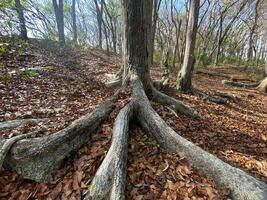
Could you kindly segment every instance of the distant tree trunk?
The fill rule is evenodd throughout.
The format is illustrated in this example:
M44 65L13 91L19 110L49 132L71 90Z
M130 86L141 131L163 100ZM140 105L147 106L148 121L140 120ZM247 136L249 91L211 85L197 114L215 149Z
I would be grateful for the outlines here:
M103 13L104 9L103 8L104 4L104 0L101 0L100 5L99 7L98 0L94 0L95 5L96 9L97 20L98 26L98 41L99 39L98 44L99 48L103 49L101 48L103 48L102 39L102 29Z
M117 23L117 19L115 17L113 18L108 8L107 7L106 3L104 3L104 6L105 10L110 22L110 29L112 36L111 35L112 41L113 51L116 55L117 53L117 29L116 25Z
M192 86L191 79L195 61L194 53L195 43L197 31L198 20L199 8L199 4L200 4L199 0L191 0L189 14L189 15L186 38L186 46L184 58L182 67L178 74L177 83L177 89L185 92L190 90Z
M221 49L222 39L221 41L222 33L223 30L222 29L224 16L222 15L221 14L220 21L220 25L218 30L217 39L217 45L215 54L215 58L214 65L217 66L219 61L219 57Z
M25 21L24 15L23 8L21 4L20 0L15 0L15 4L16 10L18 14L20 29L20 35L22 39L26 40L28 39L27 35L27 31Z
M53 5L56 18L58 32L58 36L60 44L63 45L65 44L64 27L64 22L63 5L63 0L58 0L58 2L57 4L57 0L53 0Z
M77 31L76 16L76 0L72 0L72 16L73 30L73 40L76 44L77 42Z
M175 34L176 38L175 43L173 54L173 58L172 65L173 69L175 66L176 60L176 56L177 57L179 56L176 54L180 54L176 52L180 51L179 50L179 41L180 35L181 23L182 23L181 19L175 19L173 11L173 0L171 0L171 15L172 21L175 27ZM176 20L178 20L178 24L177 22Z
M154 48L154 44L156 31L158 16L158 13L162 0L153 0L153 16L151 32L151 45L150 49L151 53L151 63L153 63Z
M257 0L255 6L255 13L254 22L252 27L250 31L249 38L249 45L248 49L247 58L248 61L252 59L253 55L252 56L253 48L253 37L257 26L258 16L259 16L258 13L258 5L259 7L260 0Z

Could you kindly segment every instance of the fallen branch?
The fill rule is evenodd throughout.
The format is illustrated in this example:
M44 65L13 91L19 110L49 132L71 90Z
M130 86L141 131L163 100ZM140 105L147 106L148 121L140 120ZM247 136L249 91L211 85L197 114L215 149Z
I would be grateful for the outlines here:
M91 113L75 121L66 128L54 134L40 138L24 139L15 143L7 154L3 165L21 174L24 178L41 182L52 181L52 173L59 169L63 163L63 162L71 153L80 148L83 144L87 142L92 132L101 124L108 114L112 111L119 94L117 94L101 105ZM1 148L7 140L3 140L0 144Z
M89 187L89 192L84 199L87 200L91 200L108 199L117 200L124 199L124 194L126 183L127 162L128 134L128 130L129 122L132 118L133 114L133 109L134 107L133 102L130 102L120 111L115 121L113 132L112 141L111 146L104 160L96 173L94 178L92 182Z
M249 83L237 82L229 80L222 80L222 84L225 85L236 87L247 88L253 88L257 87L260 83L259 82L257 83Z
M216 76L226 78L230 78L228 79L233 78L228 75L221 73L214 72L202 70L198 70L197 69L196 74L203 74L211 76Z
M233 94L226 93L219 91L213 91L213 94L217 96L220 96L221 97L230 99L234 101L241 99L241 97Z
M209 71L203 70L199 70L195 72L197 73L195 74L205 74L210 76L214 76L226 78L231 80L232 81L251 81L250 79L246 78L241 78L225 74L216 72Z
M218 104L222 104L224 105L228 104L228 103L227 99L216 96L212 96L205 92L195 88L192 89L192 94L198 96L202 97L205 100Z

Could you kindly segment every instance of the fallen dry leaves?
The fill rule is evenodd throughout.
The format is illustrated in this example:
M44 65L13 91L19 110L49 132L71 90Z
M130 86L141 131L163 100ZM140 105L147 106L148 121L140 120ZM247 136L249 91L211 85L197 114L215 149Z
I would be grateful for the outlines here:
M93 110L96 106L115 92L107 88L103 84L107 79L106 73L116 73L119 68L119 59L115 56L108 56L98 50L88 50L81 52L77 50L68 49L63 51L54 43L43 45L42 41L34 40L28 44L27 55L22 58L13 53L0 57L1 62L7 67L1 70L1 75L21 67L38 66L52 66L52 70L30 77L25 78L23 73L19 73L16 78L6 81L0 81L0 121L29 118L48 118L48 120L37 125L29 124L10 131L1 131L0 135L6 137L28 132L35 129L46 128L45 134L51 134L66 127L74 120ZM239 102L232 102L226 106L209 103L198 97L185 94L170 94L173 96L195 107L206 118L202 120L190 119L178 113L173 113L166 107L153 103L154 107L172 128L178 133L229 163L247 171L265 182L267 169L266 159L267 151L267 133L266 126L267 122L266 97L256 91L231 88L220 85L221 79L197 74L194 80L196 86L206 91L217 90L235 94L243 98ZM169 154L158 146L155 141L151 140L139 129L133 125L130 132L128 170L127 199L222 199L226 199L229 193L227 189L218 188L212 179L191 167L186 161L183 152L178 155ZM52 199L79 199L87 192L87 188L100 164L109 148L114 120L119 110L128 101L129 91L121 96L116 108L105 122L92 136L89 142L71 157L63 167L54 176L53 183L37 183L23 179L15 173L6 170L0 171L0 199ZM160 72L159 68L152 68L153 77L159 77ZM17 45L11 43L11 47L16 53ZM172 81L175 80L176 73L172 73ZM237 75L242 72L236 71ZM231 72L235 72L234 68Z

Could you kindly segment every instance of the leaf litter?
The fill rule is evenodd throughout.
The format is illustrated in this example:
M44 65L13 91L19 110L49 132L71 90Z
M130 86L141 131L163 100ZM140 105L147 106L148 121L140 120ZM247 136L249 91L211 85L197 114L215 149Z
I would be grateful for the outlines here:
M52 134L64 128L74 120L90 112L100 103L114 94L114 90L105 87L104 82L108 81L106 74L115 74L119 69L119 58L113 55L109 56L99 50L93 49L81 51L69 48L62 50L56 43L50 42L45 43L41 40L31 40L24 49L23 56L15 54L19 48L17 44L10 42L9 48L14 51L5 55L0 55L0 59L4 66L1 68L0 93L0 121L6 121L16 119L39 118L48 118L47 121L37 124L27 124L12 130L4 130L0 132L1 137L7 137L29 132L36 129L46 128L45 134ZM266 160L267 149L266 145L267 137L266 133L267 115L266 104L267 100L265 96L254 90L243 90L222 86L219 78L210 77L206 75L195 75L194 84L205 91L218 90L243 97L240 102L231 102L226 106L214 104L197 97L186 94L170 94L195 107L206 118L201 120L188 118L178 113L173 113L166 107L153 103L153 106L166 121L176 132L227 162L242 169L266 182L267 165ZM177 156L167 152L158 146L156 142L149 138L135 125L131 125L129 144L128 169L126 192L126 199L146 199L227 199L230 191L226 188L219 188L209 176L203 174L188 164L182 151ZM15 173L6 169L0 172L0 199L80 199L87 193L93 176L107 153L111 141L113 122L120 108L124 106L129 95L126 93L121 96L115 109L97 131L92 134L91 138L80 150L70 157L65 165L54 176L53 183L38 183L24 179ZM35 75L27 74L19 69L33 66L44 67L49 70L42 71ZM159 67L153 67L152 72L154 79L161 75ZM176 73L173 71L171 79L173 86ZM11 77L9 72L14 70L18 71Z

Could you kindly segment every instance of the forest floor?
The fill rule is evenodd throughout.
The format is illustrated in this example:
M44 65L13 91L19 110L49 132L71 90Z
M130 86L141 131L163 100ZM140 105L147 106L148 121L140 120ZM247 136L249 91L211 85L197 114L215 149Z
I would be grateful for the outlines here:
M103 101L114 94L115 90L106 87L104 83L108 80L107 74L114 74L119 70L120 62L119 58L113 55L108 56L103 52L95 49L80 51L70 48L60 49L56 43L40 40L31 40L27 44L18 41L0 37L0 122L17 119L38 118L46 118L46 120L37 124L28 124L12 130L0 130L0 137L10 137L43 128L47 131L43 134L52 134L66 127L73 121L93 110ZM194 74L193 83L195 87L208 92L219 91L230 93L240 97L235 101L230 101L228 105L220 105L206 101L205 99L187 94L171 93L170 95L194 107L204 118L200 119L191 119L166 107L156 103L152 104L165 121L179 134L228 163L241 169L267 183L267 96L255 90L228 87L221 84L223 78L201 74ZM227 199L230 191L226 188L218 188L210 177L191 167L187 162L182 151L179 155L171 154L159 147L155 141L149 138L135 125L131 125L130 132L126 199L140 200L159 199ZM122 97L117 104L115 109L105 121L91 137L87 144L80 148L54 176L53 183L38 183L24 179L15 173L8 170L0 170L0 199L80 199L88 190L88 186L108 150L111 140L113 123L118 111L124 103ZM242 68L221 66L207 69L211 71L224 73L241 77L247 77ZM160 68L155 66L151 70L153 79L158 79L161 72ZM171 84L174 85L177 73L172 71Z

